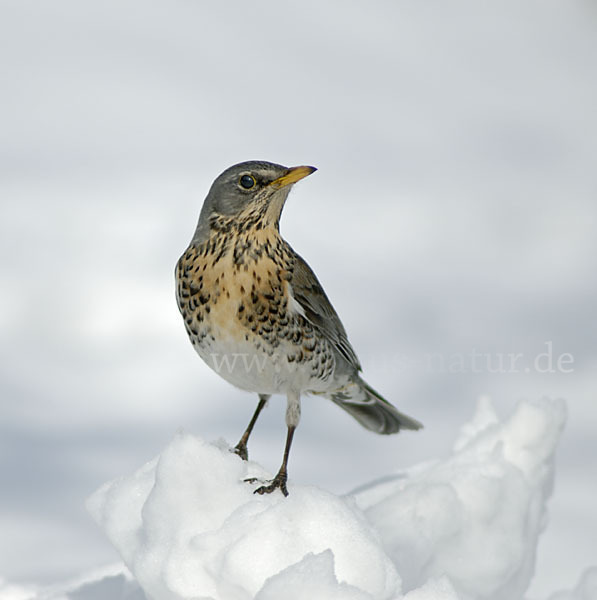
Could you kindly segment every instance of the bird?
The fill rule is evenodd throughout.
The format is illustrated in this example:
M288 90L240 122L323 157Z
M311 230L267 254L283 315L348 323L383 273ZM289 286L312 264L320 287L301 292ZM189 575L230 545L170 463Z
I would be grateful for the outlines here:
M327 398L346 411L367 429L380 434L392 434L404 430L419 430L423 424L401 412L360 377L362 368L341 321L314 272L280 235L279 226L281 214L290 191L295 184L318 170L311 166L288 167L265 161L246 161L229 167L215 179L204 201L191 242L178 261L175 272L177 303L189 338L197 354L221 377L238 388L258 394L258 405L247 427L233 451L243 459L248 460L248 441L259 415L273 394L285 395L287 400L285 418L287 431L282 463L275 477L253 490L258 494L268 494L278 489L287 497L288 463L293 437L301 416L301 395L314 394Z

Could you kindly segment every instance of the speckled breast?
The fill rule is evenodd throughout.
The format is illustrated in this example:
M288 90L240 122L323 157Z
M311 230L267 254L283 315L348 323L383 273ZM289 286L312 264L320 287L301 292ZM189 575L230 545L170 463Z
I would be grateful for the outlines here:
M198 246L191 246L180 259L176 271L178 304L191 342L202 359L223 378L240 388L260 393L284 393L291 389L298 391L325 391L327 382L333 373L335 362L329 344L296 308L290 283L293 261L292 254L285 251L283 239L275 240L263 235L238 238L234 244L224 239L212 239Z

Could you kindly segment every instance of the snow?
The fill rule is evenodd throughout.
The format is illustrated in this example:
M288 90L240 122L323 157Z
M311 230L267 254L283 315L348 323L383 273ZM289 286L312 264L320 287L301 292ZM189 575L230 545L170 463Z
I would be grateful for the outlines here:
M107 484L90 499L88 507L148 595L159 598L193 598L197 596L220 598L253 598L268 579L274 575L293 582L301 572L319 581L325 573L376 598L388 598L399 586L399 579L393 564L383 551L375 532L352 502L316 488L290 485L288 500L280 494L258 496L253 494L254 487L244 482L247 478L269 476L254 463L245 463L220 444L213 445L186 433L179 433L159 457L132 475ZM333 569L329 569L329 560L333 561ZM287 575L279 575L287 568Z
M582 575L577 585L573 590L567 591L560 591L550 596L548 600L595 600L597 597L597 567L590 567Z
M149 598L175 600L202 597L227 600L294 598L394 599L405 596L408 600L447 599L509 600L522 598L533 576L537 542L547 520L546 504L552 490L555 452L566 417L564 402L548 400L520 402L511 416L500 422L488 399L481 399L472 420L463 427L450 456L420 464L360 487L344 498L290 479L288 499L277 493L260 497L253 494L254 486L244 479L271 477L258 463L241 461L222 440L214 444L180 431L158 457L131 474L105 484L88 500L88 508Z
M482 400L471 422L464 427L450 458L410 470L407 477L398 476L357 494L358 503L380 535L384 547L401 574L408 589L420 586L431 576L447 574L462 598L518 599L525 592L533 575L538 538L546 521L546 501L552 489L554 451L565 419L564 405L560 402L523 402L504 423L499 423L487 400Z
M44 588L37 586L22 586L5 583L0 578L0 600L126 600L145 600L146 597L128 570L121 564L114 564L99 569L95 569L66 583Z
M299 600L310 598L334 600L522 600L534 575L537 544L547 522L547 502L553 489L555 452L566 420L565 402L547 399L520 402L508 417L500 421L489 399L481 398L472 419L463 425L450 455L397 471L342 496L290 479L288 499L278 493L262 496L253 494L254 485L245 479L272 477L259 463L241 460L222 439L214 443L180 430L158 456L132 473L104 484L87 500L88 509L125 562L97 570L61 586L46 588L12 585L0 579L0 600L250 600ZM547 600L597 600L597 567L588 568L572 590L553 593Z

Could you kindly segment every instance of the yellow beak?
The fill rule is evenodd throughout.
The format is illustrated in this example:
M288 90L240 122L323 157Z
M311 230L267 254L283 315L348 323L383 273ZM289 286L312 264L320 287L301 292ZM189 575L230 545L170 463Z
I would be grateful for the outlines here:
M298 166L289 168L285 174L272 182L269 185L277 189L279 189L295 183L311 174L317 170L315 167L309 166Z

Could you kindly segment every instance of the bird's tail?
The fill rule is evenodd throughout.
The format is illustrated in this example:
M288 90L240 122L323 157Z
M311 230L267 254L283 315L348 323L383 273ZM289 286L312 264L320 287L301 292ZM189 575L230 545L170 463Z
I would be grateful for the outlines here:
M364 427L379 434L389 434L396 433L403 429L417 430L423 427L421 423L399 411L359 377L328 396L332 401L345 410Z

